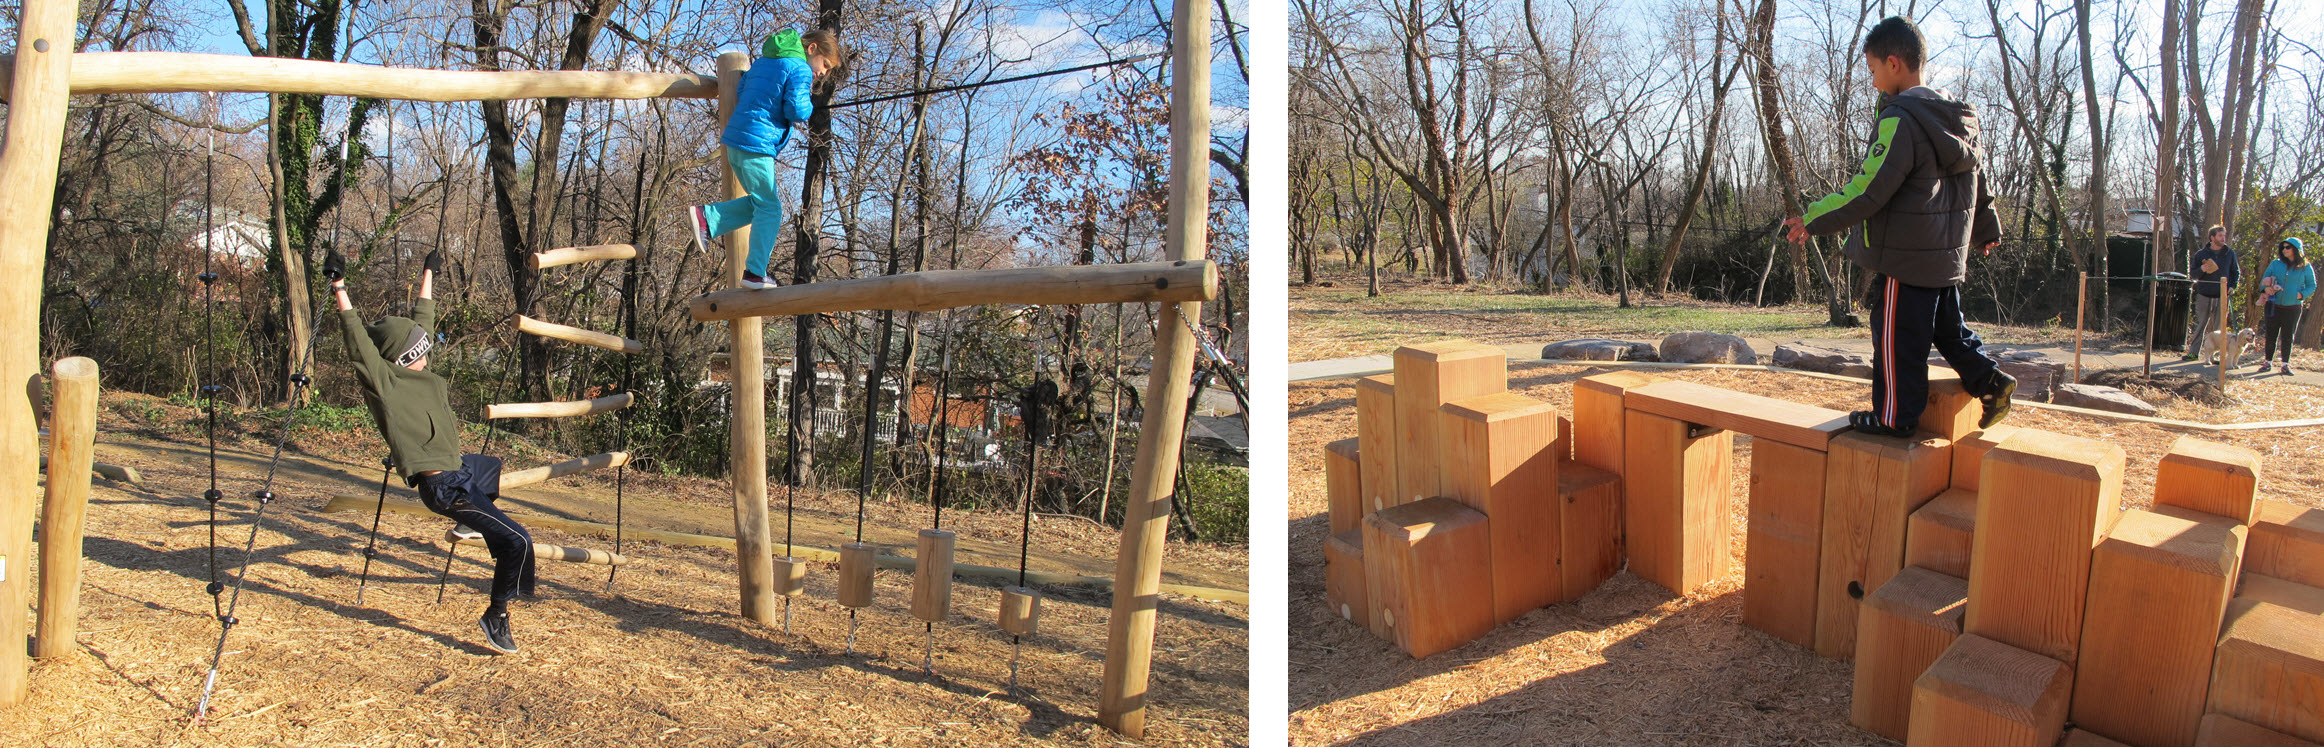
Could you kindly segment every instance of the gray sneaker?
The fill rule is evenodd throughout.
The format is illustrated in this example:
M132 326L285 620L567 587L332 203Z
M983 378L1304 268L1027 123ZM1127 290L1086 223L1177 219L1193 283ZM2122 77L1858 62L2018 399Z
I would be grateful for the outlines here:
M496 615L489 612L479 619L479 624L489 646L503 654L516 654L519 650L513 639L508 615L504 612Z

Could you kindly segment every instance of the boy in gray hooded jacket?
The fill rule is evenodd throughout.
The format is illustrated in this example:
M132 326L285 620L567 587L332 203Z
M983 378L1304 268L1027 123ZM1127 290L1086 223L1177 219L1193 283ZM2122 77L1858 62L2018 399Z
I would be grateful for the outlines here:
M1979 130L1974 109L1922 84L1923 40L1915 25L1902 17L1889 17L1866 35L1863 51L1875 87L1884 95L1863 169L1838 192L1809 205L1804 216L1787 218L1788 238L1796 242L1862 225L1847 242L1843 255L1875 275L1866 303L1871 315L1874 347L1873 410L1850 413L1850 423L1856 430L1877 435L1912 435L1927 404L1927 353L1933 344L1984 406L1980 427L1989 427L2006 416L2015 381L1979 350L1982 340L1965 326L1958 285L1964 280L1969 246L1989 249L1999 242L2000 227L1980 164Z

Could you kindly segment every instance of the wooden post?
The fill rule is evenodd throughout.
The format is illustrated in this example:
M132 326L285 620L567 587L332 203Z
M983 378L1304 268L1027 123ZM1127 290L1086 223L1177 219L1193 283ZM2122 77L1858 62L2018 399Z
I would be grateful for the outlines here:
M2214 350L2221 358L2221 363L2218 368L2218 385L2223 396L2227 387L2227 370L2237 363L2229 358L2224 344L2228 341L2229 319L2231 312L2231 294L2228 290L2228 279L2223 277L2219 280L2220 288L2220 307L2218 315L2219 323L2220 345L2215 345Z
M1850 715L1850 723L1893 740L1903 741L1907 736L1914 684L1960 635L1967 594L1967 580L1909 566L1862 600Z
M2068 712L2068 698L2072 683L2072 668L2063 662L1967 632L1959 637L1914 684L1906 745L1921 746L2050 746L2059 740ZM1971 612L1977 606L1972 592Z
M2019 432L2020 426L1997 425L1991 428L1980 430L1954 442L1950 487L1978 491L1984 458L1991 449Z
M1032 636L1038 634L1041 596L1039 592L1025 587L1009 586L1003 588L999 616L999 625L1003 631L1014 636Z
M1390 639L1415 658L1423 658L1476 639L1494 628L1489 518L1450 498L1437 497L1399 505L1368 516L1365 524L1366 574L1384 625L1391 633Z
M1399 485L1395 501L1399 504L1442 495L1448 489L1442 461L1439 410L1446 402L1506 391L1506 353L1499 348L1466 341L1443 341L1399 347L1395 352L1397 425L1396 432Z
M2128 511L2094 552L2070 717L2079 726L2138 745L2192 745L2204 709L2217 637L2245 541L2245 527L2233 519L2163 505L2154 511Z
M877 547L859 542L844 544L839 553L839 577L836 598L840 605L851 608L871 607L875 601L873 578L877 565Z
M71 357L55 361L49 387L52 394L50 451L42 523L39 610L35 656L46 658L74 652L78 613L84 513L89 492L99 384L99 365L86 357Z
M1772 441L1757 441L1753 446L1748 509L1746 571L1742 618L1745 624L1785 641L1804 647L1814 647L1817 603L1816 584L1821 547L1827 453Z
M690 314L695 321L872 310L923 311L998 304L1053 305L1208 301L1217 295L1216 265L1207 260L1070 266L1043 266L979 270L937 270L758 289L731 289L707 293L690 301Z
M1831 438L1824 484L1821 552L1818 561L1815 648L1819 655L1844 661L1854 657L1858 602L1903 567L1909 515L1946 489L1950 472L1951 444L1942 439L1928 438L1915 441L1850 432Z
M1396 504L1398 486L1396 448L1396 414L1393 375L1376 375L1360 378L1356 385L1358 448L1360 471L1359 486L1362 493L1361 514L1368 514Z
M1918 424L1918 432L1957 442L1976 432L1982 411L1980 399L1970 395L1957 372L1949 368L1930 366L1928 381L1928 404Z
M2240 523L2252 523L2254 516L2256 492L2261 459L2256 450L2183 436L2175 440L2158 465L2153 502L2158 506L2174 506L2228 518Z
M48 231L66 113L77 5L59 0L26 0L22 6L9 109L0 160L0 215L0 340L0 379L9 394L0 398L0 707L22 703L29 694L25 622L31 579L31 518L36 513L39 449L34 401L40 376L38 316Z
M1565 600L1578 599L1611 578L1619 571L1624 553L1622 534L1622 480L1613 473L1576 462L1569 462L1559 466L1558 491L1562 506L1559 522L1561 534L1558 551Z
M1624 536L1631 572L1682 596L1727 573L1730 562L1728 525L1732 475L1733 432L1701 426L1632 409L1624 414L1625 476Z
M2317 636L2317 614L2247 595L2230 600L2220 633L2209 689L2207 710L2313 742L2324 742L2324 637Z
M2088 275L2086 271L2078 274L2077 306L2076 313L2076 327L2074 339L2074 383L2078 384L2082 382L2082 352L2084 331Z
M1158 315L1145 417L1142 423L1118 555L1099 710L1100 723L1132 740L1143 737L1162 559L1185 426L1184 412L1192 379L1194 346L1186 321L1200 321L1200 303L1163 304ZM1206 258L1210 163L1210 34L1185 33L1172 36L1171 151L1169 210L1165 241L1172 261L1198 261ZM1176 0L1172 29L1210 29L1210 4L1196 0Z
M1977 491L1953 487L1914 511L1908 520L1904 564L1967 580L1970 575L1977 502Z
M1575 384L1573 392L1573 458L1575 462L1623 476L1625 394L1628 390L1661 381L1658 377L1631 371L1616 371L1583 378Z
M2119 502L2126 456L2115 444L2026 429L1996 447L1986 456L1973 545L1967 632L2069 664L2074 661L2081 636L2092 551L2113 527L2120 514Z
M1551 448L1557 432L1558 412L1551 404L1505 392L1447 402L1438 416L1440 456L1447 496L1474 508L1489 519L1494 620L1510 621L1532 610L1565 599L1558 562L1560 503L1558 495L1558 461Z
M1364 566L1363 532L1360 526L1327 537L1324 547L1326 565L1325 602L1332 613L1361 627L1371 630L1373 613Z
M2259 500L2249 529L2248 546L2242 569L2248 573L2270 576L2313 587L2324 587L2324 509L2310 508L2272 500Z
M74 53L70 84L75 94L212 92L283 93L445 102L553 98L636 99L659 98L712 98L717 95L716 82L706 75L604 71L446 71L241 55L138 51ZM0 99L14 100L15 92L0 82Z
M1324 467L1327 501L1327 510L1330 533L1337 534L1359 527L1364 512L1362 504L1363 490L1360 472L1361 457L1358 437L1330 442L1324 448Z
M777 611L767 498L767 457L766 446L763 320L754 316L728 321L730 336L729 378L732 397L730 424L730 477L733 493L737 560L741 613L746 617L765 625L775 625ZM722 128L734 110L739 83L751 60L747 53L727 52L718 57L719 121ZM750 229L744 226L726 236L727 262L724 275L726 284L738 287L747 261ZM724 193L730 200L747 194L730 165L724 170Z

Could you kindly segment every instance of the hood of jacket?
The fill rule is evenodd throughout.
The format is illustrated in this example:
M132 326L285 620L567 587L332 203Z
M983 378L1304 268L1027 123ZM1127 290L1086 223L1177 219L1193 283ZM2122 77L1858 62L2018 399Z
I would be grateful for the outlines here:
M1975 170L1983 161L1978 120L1973 106L1962 102L1941 98L1941 94L1925 87L1917 87L1902 94L1887 97L1882 108L1895 108L1912 118L1927 137L1935 163L1948 174L1960 174Z
M792 58L805 59L806 55L799 31L793 28L785 28L767 37L762 46L762 57L773 58Z

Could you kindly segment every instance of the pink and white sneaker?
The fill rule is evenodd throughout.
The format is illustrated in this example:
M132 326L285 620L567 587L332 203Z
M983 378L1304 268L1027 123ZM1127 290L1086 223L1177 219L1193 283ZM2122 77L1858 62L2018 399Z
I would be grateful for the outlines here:
M708 252L711 248L709 243L710 239L709 224L706 212L706 206L697 205L688 207L688 220L698 247L701 251Z

